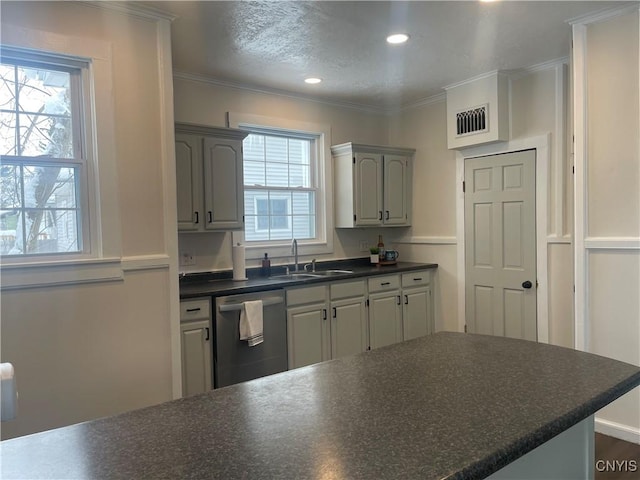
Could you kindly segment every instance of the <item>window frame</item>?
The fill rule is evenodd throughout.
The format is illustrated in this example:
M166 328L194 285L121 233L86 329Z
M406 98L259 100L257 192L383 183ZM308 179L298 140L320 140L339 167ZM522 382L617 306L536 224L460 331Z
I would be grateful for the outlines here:
M333 224L333 209L332 162L330 149L331 131L328 125L300 121L276 117L272 117L243 113L227 112L227 123L229 127L243 129L251 132L291 137L313 138L315 146L315 164L311 169L312 181L316 186L315 194L316 210L316 235L314 239L299 239L298 244L301 256L333 253L334 233ZM291 257L291 240L270 240L272 241L245 242L246 259L259 259L263 257L266 250L272 258L284 257L285 259ZM294 193L296 189L286 189Z
M2 155L6 163L24 166L51 166L73 168L75 173L76 203L76 221L78 250L66 252L27 253L8 255L0 255L3 264L26 263L39 263L47 261L58 261L85 258L94 251L90 220L96 213L91 211L89 196L89 187L92 158L91 154L92 150L88 128L91 109L91 99L88 93L91 85L90 78L90 63L88 59L61 54L57 54L0 44L0 57L3 63L30 68L40 68L48 70L65 72L70 75L71 114L73 150L74 154L73 158L34 157L17 155ZM28 210L23 203L19 210Z
M0 257L1 273L0 290L18 290L28 288L101 282L122 281L125 268L132 268L123 264L120 211L117 193L118 178L116 152L114 146L116 142L115 107L113 100L114 79L112 44L99 39L73 36L3 23L2 46L24 52L33 52L63 58L71 58L87 62L88 70L83 77L84 134L88 161L86 174L89 180L86 194L89 204L90 252L58 258L49 257L13 258ZM128 261L127 265L147 264L146 260ZM95 134L99 126L100 135Z

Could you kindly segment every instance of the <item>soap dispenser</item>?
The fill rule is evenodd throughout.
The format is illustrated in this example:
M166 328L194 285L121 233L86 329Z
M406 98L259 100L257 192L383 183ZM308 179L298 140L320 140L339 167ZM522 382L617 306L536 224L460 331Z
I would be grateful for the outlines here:
M271 263L269 258L268 257L268 253L264 253L264 257L262 260L261 270L261 274L262 276L267 277L271 275Z

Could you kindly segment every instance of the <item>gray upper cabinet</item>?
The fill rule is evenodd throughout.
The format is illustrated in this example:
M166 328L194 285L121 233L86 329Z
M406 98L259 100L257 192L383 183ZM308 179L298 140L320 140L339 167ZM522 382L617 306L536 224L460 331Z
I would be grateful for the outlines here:
M240 229L244 226L243 164L242 157L242 141L248 133L242 130L212 127L190 124L176 124L176 159L178 231L197 231Z
M396 226L409 226L411 222L411 174L414 149L345 143L331 147L333 159L335 195L336 228Z

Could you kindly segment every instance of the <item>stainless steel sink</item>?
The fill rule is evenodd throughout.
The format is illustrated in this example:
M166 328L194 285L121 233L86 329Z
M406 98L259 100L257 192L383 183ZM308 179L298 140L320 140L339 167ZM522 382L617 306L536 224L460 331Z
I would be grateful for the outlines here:
M277 275L272 276L269 278L276 279L294 279L315 278L319 278L325 276L317 273L301 272L293 272L293 273Z
M296 279L315 278L319 278L332 276L336 276L353 273L351 270L322 270L324 271L308 272L293 272L286 274L274 275L269 278L276 279L287 279L291 280Z
M319 271L314 273L323 276L333 276L337 275L350 274L354 272L351 270L325 270L323 271Z

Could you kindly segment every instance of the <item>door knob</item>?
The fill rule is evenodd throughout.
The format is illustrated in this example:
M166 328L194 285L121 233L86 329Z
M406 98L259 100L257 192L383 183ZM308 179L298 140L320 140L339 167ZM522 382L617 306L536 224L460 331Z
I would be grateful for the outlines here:
M526 281L522 283L522 287L525 289L530 289L532 286L532 282L527 280L528 281Z

